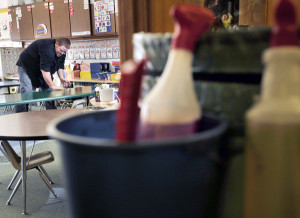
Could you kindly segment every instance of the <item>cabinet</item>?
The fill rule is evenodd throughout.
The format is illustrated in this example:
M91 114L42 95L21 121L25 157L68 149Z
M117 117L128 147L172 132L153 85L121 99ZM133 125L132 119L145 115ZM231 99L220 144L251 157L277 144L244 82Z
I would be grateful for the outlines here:
M71 35L70 22L68 1L66 0L51 0L51 2L49 2L49 6L51 25L52 36L53 38L62 37L70 37Z
M35 39L42 38L51 38L52 36L51 31L51 27L49 11L49 3L47 2L42 2L38 3L32 4L32 17L33 21L34 35Z
M90 36L91 34L90 14L90 7L89 0L69 0L70 21L71 27L71 36L75 37L86 36Z
M91 5L89 0L50 0L50 1L24 5L9 7L8 13L9 17L9 31L11 36L11 40L18 41L31 41L40 38L56 38L60 37L75 38L94 36L102 36L106 37L111 35L116 36L119 29L117 7L117 0L91 0L92 4ZM94 8L94 3L98 4L102 3L104 8L109 11L107 14L95 17ZM95 29L96 25L105 25L106 29L105 31L99 31L100 29ZM95 23L95 18L97 18L99 22Z
M121 63L132 58L132 34L140 31L158 33L169 32L173 32L174 27L174 23L172 19L169 14L170 8L175 4L186 2L183 0L163 0L165 1L157 0L118 0L118 19L120 23L119 26L120 53Z
M116 32L118 35L119 31L119 19L118 15L119 17L118 12L118 0L116 0L114 1L115 5L115 10L114 14L115 14L116 28Z
M276 1L277 0L264 0L266 1L258 0L240 0L239 13L239 24L241 25L258 26L271 26L274 16L274 5ZM298 16L298 24L300 24L300 2L297 0L294 2L297 4Z
M21 6L17 6L8 8L9 23L9 27L11 35L11 40L16 41L29 40L33 40L34 38L34 33L32 19L32 14L31 5L23 5Z

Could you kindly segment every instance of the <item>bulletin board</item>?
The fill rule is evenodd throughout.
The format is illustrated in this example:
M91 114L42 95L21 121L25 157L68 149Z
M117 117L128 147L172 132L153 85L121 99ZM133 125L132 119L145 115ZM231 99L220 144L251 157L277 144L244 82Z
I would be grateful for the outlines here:
M114 0L95 0L91 7L92 21L93 36L94 35L102 35L113 34L116 32L115 23L115 7Z

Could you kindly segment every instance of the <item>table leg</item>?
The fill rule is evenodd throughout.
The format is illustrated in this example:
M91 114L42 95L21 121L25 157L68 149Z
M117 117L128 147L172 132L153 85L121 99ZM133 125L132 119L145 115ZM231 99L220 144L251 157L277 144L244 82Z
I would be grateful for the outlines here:
M22 179L22 189L23 205L23 210L22 214L25 215L27 214L26 209L26 182L27 178L26 163L26 141L22 141L21 151L22 149L21 156L21 163Z

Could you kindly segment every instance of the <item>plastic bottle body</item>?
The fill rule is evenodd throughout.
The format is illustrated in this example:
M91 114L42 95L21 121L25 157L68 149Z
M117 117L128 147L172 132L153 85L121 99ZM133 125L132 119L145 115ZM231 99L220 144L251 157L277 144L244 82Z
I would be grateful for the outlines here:
M279 48L268 49L264 54L264 59L266 66L263 79L261 100L251 109L246 113L246 170L245 203L245 217L249 218L270 217L274 218L278 217L300 217L300 209L299 205L300 201L300 94L299 90L300 78L300 49L296 48L281 47Z
M141 106L140 119L140 128L139 139L155 139L168 138L174 136L183 136L192 134L195 130L195 127L201 115L200 107L194 88L191 69L193 56L191 52L183 49L172 49L170 52L163 74L157 83L143 101Z

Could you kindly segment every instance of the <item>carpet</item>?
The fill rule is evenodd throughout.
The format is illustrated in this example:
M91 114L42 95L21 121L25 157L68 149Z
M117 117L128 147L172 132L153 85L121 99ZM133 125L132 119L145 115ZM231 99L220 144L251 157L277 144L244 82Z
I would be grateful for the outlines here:
M55 158L54 162L44 165L44 167L55 184L51 185L59 197L55 198L43 181L35 169L29 170L27 174L27 211L28 215L25 217L48 218L59 218L70 217L68 214L68 210L66 193L64 185L64 180L62 168L60 152L58 144L55 140L48 140L44 141L37 141L34 148L33 154L38 152L51 150ZM22 198L22 190L21 185L19 188L11 202L11 205L7 206L6 203L12 191L6 189L15 172L15 170L8 161L4 155L0 151L0 218L16 218L20 217L24 218L24 215L21 214L23 209ZM19 142L10 141L10 142L15 150L19 155L20 149ZM30 153L33 141L29 141L27 144L27 155ZM16 184L16 180L14 184Z

